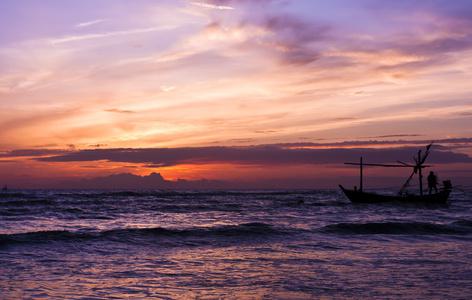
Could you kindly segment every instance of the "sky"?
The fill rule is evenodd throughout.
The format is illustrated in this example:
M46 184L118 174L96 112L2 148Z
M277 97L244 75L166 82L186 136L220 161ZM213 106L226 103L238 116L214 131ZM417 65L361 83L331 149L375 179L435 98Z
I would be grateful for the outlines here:
M440 179L453 179L453 184L470 185L472 178L472 2L467 0L384 1L364 0L132 0L26 0L20 1L0 0L0 183L15 188L62 188L64 183L126 174L144 179L157 172L167 181L219 180L239 186L246 182L256 188L336 188L338 184L355 185L359 171L343 162L360 160L375 163L394 163L399 159L412 164L419 150L435 141L428 163L432 164ZM401 186L412 170L370 168L363 173L376 186Z

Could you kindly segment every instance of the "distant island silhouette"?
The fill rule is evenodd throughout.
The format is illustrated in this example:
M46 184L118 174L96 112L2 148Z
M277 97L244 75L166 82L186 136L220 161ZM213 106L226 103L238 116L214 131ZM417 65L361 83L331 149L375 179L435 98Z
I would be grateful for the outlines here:
M300 189L313 188L314 183L313 179L288 178L270 179L255 181L233 181L211 180L206 179L194 180L179 179L175 180L167 180L159 173L154 172L149 175L144 176L127 173L114 174L109 176L86 179L69 180L56 184L51 188L62 189L154 189Z
M81 179L77 181L68 181L60 184L61 187L67 189L225 189L234 187L234 183L230 183L217 180L208 180L204 179L192 181L181 179L173 181L164 179L160 173L153 172L149 175L145 176L136 175L131 173L114 174L109 176L89 179Z

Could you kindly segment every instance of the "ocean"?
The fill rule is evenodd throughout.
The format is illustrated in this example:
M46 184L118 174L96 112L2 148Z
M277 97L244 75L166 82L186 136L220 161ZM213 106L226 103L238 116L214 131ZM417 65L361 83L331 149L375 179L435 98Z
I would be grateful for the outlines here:
M468 299L472 298L472 190L455 189L446 205L394 203L376 204L351 204L339 190L12 190L0 192L0 299Z

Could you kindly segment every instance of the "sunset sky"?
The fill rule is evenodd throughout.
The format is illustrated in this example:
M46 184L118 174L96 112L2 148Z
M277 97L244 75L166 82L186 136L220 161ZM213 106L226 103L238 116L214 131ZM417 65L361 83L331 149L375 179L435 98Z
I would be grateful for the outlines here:
M385 1L369 0L132 0L26 0L20 1L0 0L0 185L7 184L13 188L61 187L61 182L127 173L144 176L157 172L167 180L220 180L230 182L249 182L261 187L336 187L338 183L356 184L358 170L342 163L363 158L369 162L395 163L397 159L412 163L417 151L435 140L430 160L441 179L452 178L453 184L472 185L472 0ZM386 177L384 186L401 185L411 170L380 170L370 168L365 176Z

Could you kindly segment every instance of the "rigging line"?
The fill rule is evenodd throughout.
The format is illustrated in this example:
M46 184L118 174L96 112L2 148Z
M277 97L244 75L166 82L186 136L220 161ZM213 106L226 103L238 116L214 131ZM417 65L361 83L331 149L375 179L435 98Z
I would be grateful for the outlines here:
M412 168L410 167L418 168L418 166L408 165L400 165L382 164L378 164L362 163L362 167L363 166L373 166L390 167L401 167L403 168L408 167ZM350 165L361 165L360 163L352 163L346 162L343 164ZM430 167L432 167L429 165L422 165L421 168Z
M454 187L452 188L457 188L460 186L462 188L460 189L467 188L472 188L472 185L466 186L459 185L459 186Z

